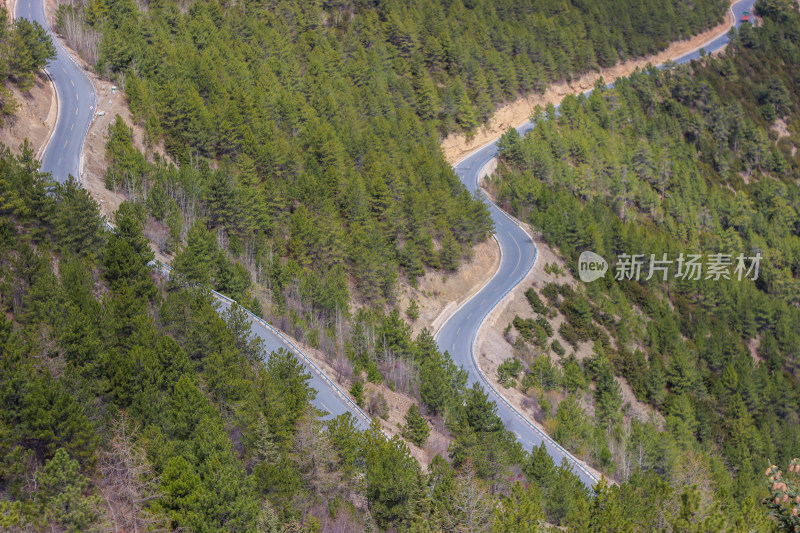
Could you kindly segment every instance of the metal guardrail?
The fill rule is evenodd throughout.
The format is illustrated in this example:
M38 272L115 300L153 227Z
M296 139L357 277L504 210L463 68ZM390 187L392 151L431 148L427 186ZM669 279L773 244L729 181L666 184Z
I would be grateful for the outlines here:
M372 424L372 419L334 382L297 346L290 340L279 330L231 298L208 287L203 287L216 297L231 304L236 304L248 314L253 321L257 322L267 328L274 334L281 339L284 344L289 347L292 352L299 357L318 374L335 393L341 397L350 408L365 421L368 427ZM168 265L155 258L151 263L169 279L171 273L173 269ZM381 431L388 440L388 436L381 430Z

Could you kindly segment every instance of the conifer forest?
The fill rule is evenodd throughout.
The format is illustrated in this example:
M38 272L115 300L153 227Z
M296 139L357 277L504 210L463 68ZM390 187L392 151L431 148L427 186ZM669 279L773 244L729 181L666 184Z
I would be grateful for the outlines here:
M113 83L127 109L83 142L97 143L104 163L99 189L120 201L109 211L83 175L59 181L43 169L42 156L62 143L0 147L0 532L492 532L800 532L800 4L795 0L758 0L728 32L728 45L684 63L647 64L648 57L726 23L730 3L716 0L35 0L53 27L15 15L15 3L0 4L0 129L30 119L28 90L40 79L66 94L50 73L63 53L96 84ZM498 248L490 200L527 227L539 247L558 260L544 265L548 282L530 278L507 291L523 305L500 324L489 308L481 332L498 327L504 361L481 380L455 354L441 348L427 310L430 279L453 280L477 264L477 250ZM534 108L526 134L510 127L497 140L497 164L475 192L463 184L441 147L446 136L469 140L509 105L630 60L645 63L630 76L598 80L593 89ZM520 398L525 417L578 462L554 460L549 446L525 444L493 399L490 385L509 398ZM650 255L683 269L685 256L712 258L731 268L691 276L661 275ZM294 349L274 349L253 326L258 316L318 359L315 371ZM606 275L586 282L581 267L586 251L609 261ZM335 416L319 399L333 390L349 412ZM597 483L585 485L576 463L596 473ZM636 275L624 269L635 253L644 258Z

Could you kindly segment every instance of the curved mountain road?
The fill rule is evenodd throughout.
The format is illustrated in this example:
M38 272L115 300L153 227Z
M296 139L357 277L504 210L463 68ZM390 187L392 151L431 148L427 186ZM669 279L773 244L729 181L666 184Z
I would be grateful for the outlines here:
M37 21L50 32L57 49L57 58L47 66L46 71L56 87L58 106L58 116L56 125L42 156L42 171L51 173L55 180L62 183L71 175L79 179L81 168L81 154L84 141L96 107L96 99L93 85L82 68L67 52L50 29L44 13L44 0L17 0L15 16ZM365 429L369 427L370 419L286 337L262 320L250 314L253 333L263 338L268 354L282 347L295 353L311 375L311 385L317 392L313 405L325 413L324 418L328 418L349 412L353 415L357 425ZM220 294L216 294L221 304L221 310L231 306L230 300Z
M46 19L44 9L44 0L17 0L14 17L21 17L38 22L49 31L56 46L57 56L55 60L51 61L45 70L55 85L58 104L58 115L55 127L50 137L42 158L42 171L51 173L55 180L62 183L71 175L78 179L80 174L82 147L91 122L96 104L94 88L84 71L67 52L56 37L52 34Z
M480 371L474 359L473 345L479 328L486 316L525 276L536 262L537 250L529 235L510 217L488 200L502 254L501 264L496 274L485 287L457 310L438 332L437 341L441 349L451 353L456 363L468 370L471 381L484 381L491 398L498 404L498 413L511 431L515 433L527 450L545 440L548 451L557 463L566 458L586 485L592 485L597 479L580 462L534 426L494 390ZM56 87L58 102L58 120L42 157L42 170L50 173L61 183L70 175L80 177L82 147L96 107L96 98L92 84L82 69L53 35L58 57L45 69ZM354 415L358 424L365 428L370 421L336 385L320 371L282 334L258 318L251 316L254 332L264 340L269 351L285 348L297 354L312 376L311 385L318 391L313 405L328 413L325 418L349 412ZM455 170L470 191L479 191L480 170L497 154L497 146L493 143L480 149L456 165ZM37 21L50 31L44 12L44 0L18 0L15 15ZM743 11L751 9L755 0L742 0L732 7L737 25ZM704 46L707 52L717 50L728 42L727 36L720 36ZM697 50L679 59L679 64L700 56ZM532 128L532 124L527 123L519 128L521 135ZM218 295L224 309L230 305L228 298Z
M500 209L491 201L486 199L495 227L495 234L501 250L501 263L494 277L477 293L457 310L440 329L436 337L440 349L450 353L455 363L468 370L470 383L480 382L489 394L489 398L496 402L499 416L527 450L544 442L548 452L558 465L565 459L584 483L589 486L597 482L596 476L580 461L534 425L505 399L490 383L477 364L474 351L475 340L479 329L489 312L502 301L505 296L525 278L537 259L537 249L530 236L514 219ZM481 170L496 156L498 149L495 141L478 150L455 165L454 169L467 188L472 192L480 192ZM742 0L731 7L734 16L735 26L739 26L743 11L752 9L755 0ZM702 46L707 53L717 50L729 42L727 35L721 35ZM684 63L700 57L699 49L676 59L676 63ZM533 128L534 124L527 122L517 129L521 135Z

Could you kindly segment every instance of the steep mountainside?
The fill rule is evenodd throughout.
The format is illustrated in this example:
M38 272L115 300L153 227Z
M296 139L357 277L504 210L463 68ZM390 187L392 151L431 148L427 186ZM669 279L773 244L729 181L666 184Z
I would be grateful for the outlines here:
M761 476L770 462L787 465L800 443L797 414L800 389L795 373L800 352L800 158L800 94L797 90L800 59L800 15L794 2L770 0L755 4L761 27L742 26L723 57L634 74L610 89L598 86L592 95L566 98L559 109L540 109L538 125L522 139L512 130L501 139L502 163L488 185L510 211L532 223L564 256L577 279L580 253L591 250L609 261L609 271L601 279L576 286L552 282L527 293L537 319L513 321L527 360L509 361L500 368L506 381L516 376L538 401L554 437L575 450L582 450L621 480L636 478L636 471L656 472L675 488L693 478L707 513L717 504L724 512L756 505L764 493ZM622 415L622 397L614 376L624 376L638 399L664 414L663 434L654 422ZM593 342L592 355L581 362L568 353ZM547 390L561 390L567 398L553 406ZM554 317L559 316L558 334L567 346L552 341ZM581 399L592 407L588 414L579 406Z

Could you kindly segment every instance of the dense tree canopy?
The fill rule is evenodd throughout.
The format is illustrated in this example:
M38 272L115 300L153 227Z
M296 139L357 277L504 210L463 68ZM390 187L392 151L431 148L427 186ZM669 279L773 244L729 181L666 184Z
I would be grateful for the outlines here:
M184 5L170 1L148 3L146 11L132 0L101 0L60 7L102 34L97 68L121 80L135 120L144 126L148 142L162 145L181 170L162 163L150 168L126 140L130 135L121 123L113 126L108 184L148 203L154 218L169 225L172 234L182 234L169 213L182 212L189 227L199 218L209 229L229 235L245 263L260 267L280 304L288 284L298 277L302 285L342 285L343 273L349 274L356 296L371 303L391 302L399 274L413 282L427 269L455 270L474 244L487 236L492 226L485 207L466 192L439 152L439 136L455 130L470 132L491 115L495 105L585 71L655 51L719 21L724 10L720 0L698 0L688 3L641 2L632 7L617 0L575 4L541 1L300 2L293 0L231 4L203 0ZM302 301L328 318L343 308L341 288L336 297L301 294ZM174 236L159 243L165 251L176 249Z
M544 355L527 365L529 374L522 380L536 391L563 390L570 393L546 419L557 440L624 480L651 483L635 471L656 472L673 486L688 479L697 484L697 492L683 494L672 528L740 529L769 527L748 515L766 494L761 476L771 459L787 465L800 443L797 419L800 391L796 376L800 344L800 191L798 63L800 59L800 14L794 2L771 0L756 3L756 13L763 18L760 27L742 26L722 57L638 72L608 88L599 84L589 96L568 96L557 109L537 110L535 128L522 138L512 129L502 137L500 167L489 183L502 205L540 230L550 243L558 247L577 277L579 253L591 249L612 263L605 278L576 287L552 282L527 296L538 319L516 319L512 325ZM549 362L547 340L553 333L542 330L543 343L535 336L536 326L559 313L565 317L557 332L574 347L593 341L592 355L580 363L571 355L555 366ZM653 421L623 414L620 388L613 375L624 377L637 399L663 414L662 437ZM704 269L696 279L678 274L680 254L702 254ZM619 275L623 254L644 254L641 277ZM736 273L738 255L761 256L758 271ZM604 487L594 502L619 519L620 509L598 501L618 491ZM726 276L707 269L713 257L729 258ZM590 415L575 400L588 396L586 378L593 383ZM672 260L666 277L652 258ZM617 492L628 503L627 484Z
M185 275L167 282L149 268L153 255L143 234L140 204L122 203L115 217L116 230L107 231L94 200L72 180L59 185L40 172L29 148L16 157L0 145L0 513L0 529L7 531L191 530L196 531L326 531L423 530L428 524L463 521L462 500L470 488L491 485L493 494L480 496L485 510L511 488L511 471L522 471L528 460L480 388L466 389L466 376L436 346L427 330L415 339L397 312L387 316L372 310L358 322L362 328L378 327L387 347L410 360L426 362L418 380L426 386L425 411L411 410L406 424L413 440L423 445L429 430L429 404L448 416L444 431L452 444L427 475L401 438L386 439L377 421L364 433L348 415L324 422L310 403L316 396L304 366L287 350L265 355L262 340L251 333L246 313L237 306L223 313L202 285L202 272L190 263L179 268ZM369 364L375 335L357 334L354 359ZM575 483L575 477L566 473L562 483ZM577 505L587 497L581 492L573 497ZM492 514L483 513L484 526Z
M782 498L789 490L762 484L768 457L786 465L800 443L798 408L798 231L798 13L787 0L762 0L763 28L742 28L722 59L643 73L539 113L539 126L523 140L510 131L501 142L503 162L491 185L508 210L531 221L574 265L579 251L591 249L611 259L625 250L763 253L758 281L603 280L585 289L554 283L525 295L539 316L511 324L541 353L523 370L516 360L501 367L506 384L539 391L538 406L555 438L616 478L587 490L566 464L556 466L543 446L524 452L480 386L472 385L426 329L415 337L397 310L363 307L342 327L353 289L366 303L390 302L398 275L413 281L428 268L453 269L492 228L485 207L464 190L438 150L440 134L473 130L500 102L598 66L654 51L721 18L721 2L551 2L490 1L173 3L100 0L63 7L103 33L98 68L118 78L151 145L164 144L166 157L146 157L134 148L132 129L118 119L109 130L107 186L125 190L130 199L115 216L116 230L107 232L92 198L73 180L57 185L41 174L29 148L16 158L0 146L0 529L13 530L174 529L204 531L543 530L545 521L576 531L768 531L772 525L757 505L763 496ZM222 314L204 287L214 287L260 312L255 281L265 287L285 326L312 344L331 343L368 403L368 384L384 383L415 398L404 424L408 439L424 445L432 427L450 443L424 473L401 438L385 439L377 421L363 433L348 416L322 422L303 366L287 351L266 354L239 307ZM169 284L151 272L145 220L169 228L159 248L175 253L176 277ZM626 418L617 375L664 417L662 425ZM32 72L51 54L36 25L17 24L28 54L13 58ZM567 354L547 318L565 317L557 332L569 347L592 342L592 355L580 362L572 353L555 365L546 353ZM771 500L771 515L794 525L789 503ZM562 388L566 399L551 407L544 392Z

